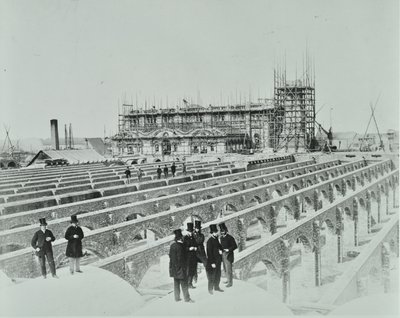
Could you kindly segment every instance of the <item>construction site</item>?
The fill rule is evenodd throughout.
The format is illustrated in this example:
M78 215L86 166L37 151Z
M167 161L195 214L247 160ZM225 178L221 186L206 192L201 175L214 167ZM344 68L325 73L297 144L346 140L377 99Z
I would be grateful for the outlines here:
M315 90L314 67L307 57L302 77L290 81L287 77L286 67L276 67L273 74L274 78L274 94L272 98L260 98L255 102L251 100L223 105L209 105L205 107L200 105L191 103L183 98L183 106L159 108L146 102L144 106L131 103L123 103L118 120L118 133L112 137L114 152L120 154L163 155L189 155L199 153L236 153L273 152L283 151L288 152L305 152L318 149L318 144L315 139Z

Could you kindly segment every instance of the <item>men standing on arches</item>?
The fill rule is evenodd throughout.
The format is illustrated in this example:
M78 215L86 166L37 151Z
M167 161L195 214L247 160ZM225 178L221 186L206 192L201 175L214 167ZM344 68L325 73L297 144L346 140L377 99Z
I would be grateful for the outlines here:
M45 259L47 258L52 276L57 279L55 264L53 255L52 244L51 242L55 242L55 237L51 231L47 229L47 223L44 217L39 219L40 225L40 229L34 235L31 241L31 245L35 250L36 254L39 258L40 265L43 278L46 278L46 270Z
M207 242L207 267L208 289L209 293L212 294L214 290L220 292L224 291L219 287L221 275L222 250L222 246L218 240L218 230L216 224L210 224L210 230L211 236Z
M193 303L194 302L190 297L188 289L187 280L187 253L183 241L183 236L181 230L177 229L178 230L174 230L175 240L170 247L169 256L170 260L169 265L169 271L170 277L174 277L174 291L175 301L181 301L180 294L180 290L181 288L184 298L185 302Z
M231 287L233 283L233 278L232 265L234 261L234 252L233 252L237 247L237 245L235 240L232 236L227 233L228 231L227 227L226 227L225 223L220 223L219 226L221 235L220 242L223 249L222 256L223 265L225 274L227 278L227 283L226 287Z
M194 223L191 222L187 223L187 235L185 235L184 239L184 243L187 253L188 257L187 258L187 269L188 287L194 289L193 282L193 277L195 276L197 269L197 258L196 254L197 248L197 243L193 235L194 227L193 229L193 224Z
M198 263L202 263L205 269L207 266L207 259L205 250L204 245L205 237L203 233L201 231L201 221L197 220L195 220L195 229L194 234L193 234L197 244L197 249L196 253L197 261ZM197 282L197 265L194 278L195 282Z
M71 226L67 230L65 234L65 238L68 242L66 252L66 256L69 258L70 272L73 275L75 271L79 273L83 273L80 269L80 259L83 255L82 250L82 239L84 238L84 234L82 228L77 224L79 223L76 215L71 215Z

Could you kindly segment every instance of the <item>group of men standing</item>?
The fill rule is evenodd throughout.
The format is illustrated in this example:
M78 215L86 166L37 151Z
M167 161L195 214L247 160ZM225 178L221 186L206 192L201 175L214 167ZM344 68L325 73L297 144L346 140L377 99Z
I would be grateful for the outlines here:
M226 287L231 287L233 284L233 278L232 265L234 261L234 251L237 247L235 239L229 234L225 223L219 223L221 237L220 238L216 224L210 224L210 237L207 242L205 249L204 245L205 237L201 230L201 221L196 220L194 227L192 222L187 223L187 235L183 236L182 231L178 229L174 231L175 237L175 242L171 245L169 254L170 260L169 266L170 276L174 278L174 289L175 301L180 301L180 290L182 290L185 302L194 302L190 297L188 288L194 288L193 283L197 278L197 264L202 263L206 270L208 282L208 292L213 295L214 291L223 292L220 287L221 273L221 263L223 263L224 270L227 278Z
M49 265L51 274L54 278L58 278L56 271L52 247L52 242L55 242L55 237L51 231L47 227L47 223L45 218L39 218L40 228L34 235L31 241L31 245L39 259L39 261L43 278L47 278L46 262L45 264L46 258ZM83 255L82 250L82 240L84 237L83 229L79 226L79 222L76 215L72 215L71 218L70 225L66 231L64 237L68 242L66 251L66 255L69 259L70 274L74 274L74 272L82 273L80 266L80 259Z

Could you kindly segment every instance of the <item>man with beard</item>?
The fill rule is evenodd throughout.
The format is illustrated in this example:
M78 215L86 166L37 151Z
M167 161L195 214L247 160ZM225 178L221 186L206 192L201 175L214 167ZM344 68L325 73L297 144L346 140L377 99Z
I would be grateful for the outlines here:
M218 240L218 230L216 224L210 224L210 230L211 236L207 242L207 267L208 289L209 293L213 295L213 290L220 292L224 292L219 286L221 276L222 248Z
M66 256L69 258L70 272L73 276L75 270L78 273L83 273L80 269L80 259L83 255L82 250L82 239L84 238L84 234L82 229L78 224L78 220L76 215L71 215L71 226L67 230L65 234L65 238L68 242L66 252Z
M193 282L193 277L195 276L197 269L197 255L196 257L197 244L195 239L193 235L193 224L194 223L191 222L187 223L187 235L185 235L184 239L184 243L187 253L187 269L188 287L192 289L194 289Z
M195 229L194 234L193 234L197 244L197 249L196 254L198 263L202 263L205 269L207 266L207 259L205 250L204 245L205 237L203 233L201 231L201 221L197 220L195 220ZM197 281L197 267L196 265L196 270L194 279L196 283Z
M175 241L170 247L169 256L170 260L169 267L169 271L170 277L174 277L174 291L175 301L181 301L180 294L180 290L181 288L184 298L185 302L193 303L194 302L190 297L188 289L187 280L187 253L184 246L183 241L183 236L181 231L182 230L178 229L174 231L175 237Z
M227 227L226 227L225 223L220 223L219 226L221 235L220 242L223 249L222 258L224 270L225 274L227 278L227 283L226 287L231 287L233 283L233 278L232 265L234 261L234 255L233 251L237 248L237 245L235 240L232 236L227 233L228 231Z

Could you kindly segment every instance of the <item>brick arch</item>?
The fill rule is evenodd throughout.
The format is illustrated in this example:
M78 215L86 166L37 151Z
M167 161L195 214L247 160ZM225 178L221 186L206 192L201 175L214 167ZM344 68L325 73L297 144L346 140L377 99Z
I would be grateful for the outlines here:
M335 183L334 185L334 189L335 188L337 192L341 194L341 185L337 183Z
M141 213L134 212L132 213L131 213L125 217L125 221L129 221L132 220L137 219L137 216L144 217L145 215Z
M327 200L329 200L329 196L327 192L328 191L322 190L320 192L323 198Z
M330 233L335 234L335 222L333 221L329 218L325 218L320 226L321 230L322 230L326 229L323 227L326 226L326 227Z
M297 242L302 243L302 244L308 251L312 251L313 247L312 241L312 237L309 237L307 234L303 233L296 233L296 235L292 237L290 244L290 249L291 251L296 241Z
M353 188L352 187L352 183L350 179L345 179L346 184L349 189Z
M93 240L90 238L86 238L82 241L83 243L83 250L87 250L92 252L94 254L100 258L104 258L112 255L109 248L103 244Z
M378 196L376 192L377 191L373 189L370 191L370 195L371 199L372 199L376 202L378 200Z
M125 268L125 279L129 282L136 288L138 288L149 269L154 265L158 265L162 256L168 255L169 246L163 249L158 249L153 253L152 257L146 257L141 264L140 268L132 265L137 262L133 261L133 262L126 261ZM172 236L171 239L172 241Z
M293 183L292 186L292 191L296 191L300 190L300 187L295 183Z
M359 197L358 200L359 205L361 208L366 209L366 199L362 197Z
M202 201L212 199L215 197L211 195L207 193L208 194L204 194L201 198L201 200L204 200Z
M307 187L312 186L313 186L313 184L312 180L308 179L307 178L306 185Z
M353 216L354 218L352 210L350 207L347 206L343 208L344 214L349 218L352 220L353 220Z
M257 204L261 204L262 202L262 200L259 196L255 195L250 199L250 200L248 204L249 206L252 202L256 202Z
M280 189L276 189L272 191L271 196L272 199L278 198L282 196L282 193Z

